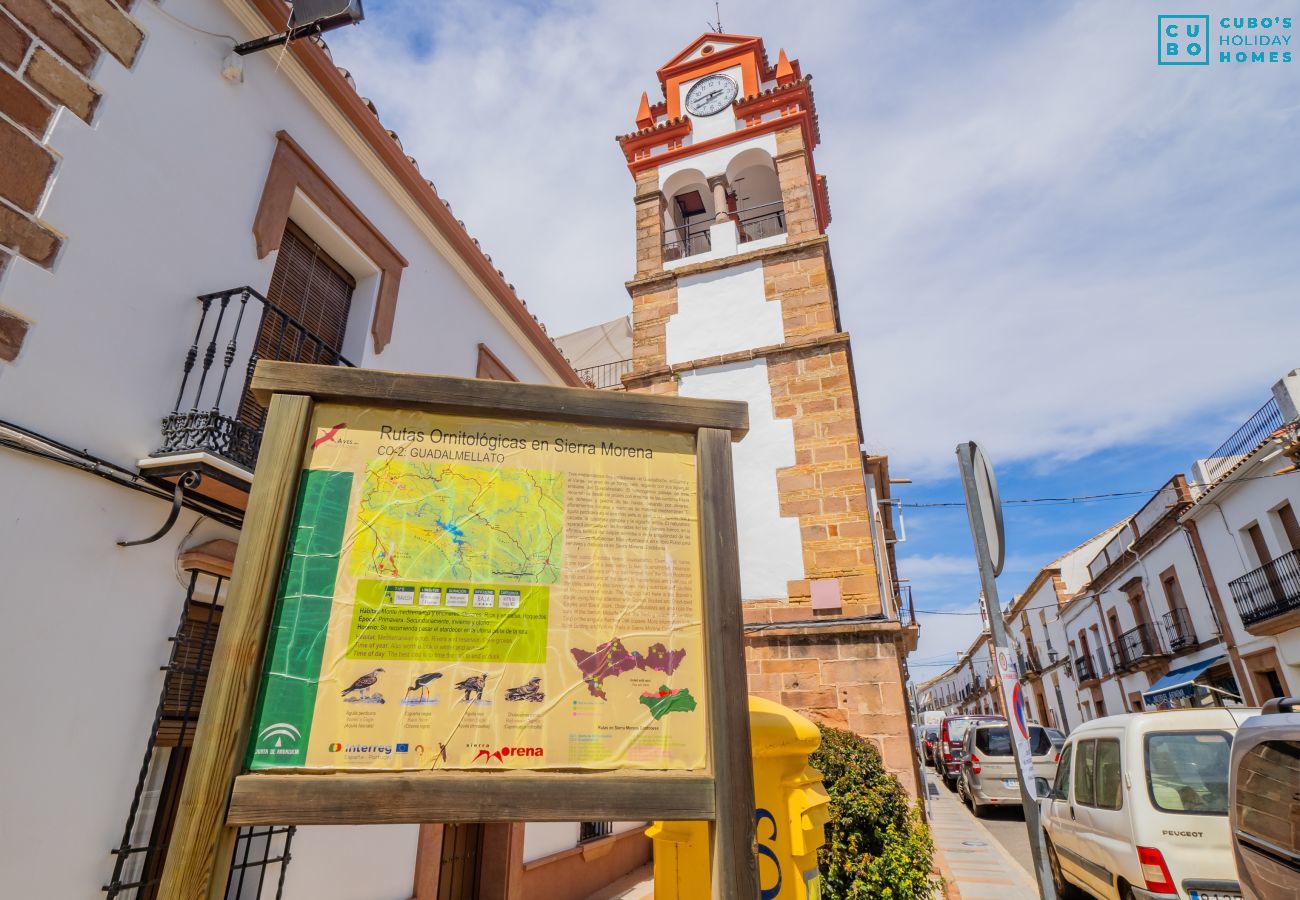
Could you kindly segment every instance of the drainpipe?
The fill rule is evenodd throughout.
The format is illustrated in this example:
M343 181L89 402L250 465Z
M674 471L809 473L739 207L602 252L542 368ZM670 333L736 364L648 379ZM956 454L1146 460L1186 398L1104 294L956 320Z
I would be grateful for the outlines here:
M1228 617L1210 567L1208 557L1201 541L1195 521L1179 522L1191 549L1196 568L1220 633L1219 638L1228 651L1232 668L1245 701L1252 705L1259 705L1254 686L1251 682L1232 635Z

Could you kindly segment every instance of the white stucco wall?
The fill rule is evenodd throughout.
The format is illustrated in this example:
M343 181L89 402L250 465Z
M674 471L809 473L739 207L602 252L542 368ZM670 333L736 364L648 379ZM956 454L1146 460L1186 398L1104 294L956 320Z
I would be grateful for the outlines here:
M689 169L699 170L706 177L725 173L730 162L746 150L756 148L766 151L769 156L775 157L777 153L776 133L768 132L701 153L692 155L668 162L659 167L659 184L661 191L669 178L678 171ZM721 112L719 116L727 115Z
M279 130L286 130L410 263L402 275L392 342L382 354L373 353L368 316L378 284L372 266L339 248L340 261L359 278L345 350L361 366L473 376L479 341L486 344L524 381L554 381L555 376L441 255L426 232L294 86L272 52L246 57L244 84L232 84L219 76L228 43L189 31L162 16L154 2L140 2L131 9L147 34L139 59L132 71L107 58L92 75L106 95L93 128L63 111L52 126L50 146L63 158L40 215L69 238L52 272L14 259L0 281L0 302L33 321L18 362L0 368L0 417L128 467L160 445L159 419L173 407L185 354L199 319L195 295L246 284L265 293L276 257L257 260L251 228ZM0 675L11 687L8 722L18 739L2 742L0 766L25 776L7 780L0 877L6 897L95 897L109 876L151 723L184 590L175 573L176 550L196 517L185 511L173 532L157 544L123 549L113 542L154 532L168 505L79 472L0 449L0 556L5 572L0 610ZM418 827L304 828L295 841L285 896L312 900L409 897ZM251 37L220 3L168 0L166 12L211 31ZM329 223L300 221L313 236L324 235ZM294 216L311 217L310 205L298 202Z
M1279 661L1286 667L1285 676L1293 692L1300 683L1300 628L1274 636L1255 636L1246 631L1232 598L1230 582L1257 568L1260 564L1244 531L1251 523L1257 523L1271 557L1276 558L1292 551L1275 511L1286 502L1300 515L1300 476L1266 477L1282 466L1279 457L1268 458L1267 451L1234 474L1233 478L1195 505L1186 517L1195 520L1228 621L1223 624L1243 656L1271 648L1277 649Z
M680 278L677 286L678 310L666 323L666 355L668 364L677 364L749 349L780 344L784 339L780 302L766 300L762 260L757 260L746 264ZM770 388L765 388L770 403ZM735 227L727 223L722 227Z
M766 361L761 359L693 371L682 376L678 394L685 397L740 400L749 404L750 431L742 441L733 445L733 456L743 600L783 598L787 596L787 581L804 579L804 571L798 517L781 517L775 470L796 464L792 421L774 418Z

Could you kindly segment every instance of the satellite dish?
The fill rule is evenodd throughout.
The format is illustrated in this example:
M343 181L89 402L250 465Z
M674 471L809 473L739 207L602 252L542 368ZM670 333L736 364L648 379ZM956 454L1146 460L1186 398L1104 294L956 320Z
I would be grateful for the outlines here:
M334 20L341 17L346 21L340 21L336 24L345 24L361 20L364 16L361 0L293 0L289 23L291 29L296 29L326 20Z
M285 45L292 41L317 35L347 25L355 24L364 18L361 0L294 0L285 32L237 44L233 49L233 53L243 56L275 46Z

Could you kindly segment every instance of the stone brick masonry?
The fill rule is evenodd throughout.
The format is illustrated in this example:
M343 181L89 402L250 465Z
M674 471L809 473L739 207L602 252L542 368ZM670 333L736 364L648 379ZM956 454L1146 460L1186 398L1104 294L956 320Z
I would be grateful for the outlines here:
M144 34L130 15L131 0L0 0L0 161L0 278L16 256L47 269L52 266L65 239L56 228L38 216L41 204L57 169L58 160L47 144L50 125L59 106L88 123L93 121L102 93L92 80L94 68L105 53L129 68L135 62ZM15 313L0 307L0 360L12 362L18 355L31 324Z

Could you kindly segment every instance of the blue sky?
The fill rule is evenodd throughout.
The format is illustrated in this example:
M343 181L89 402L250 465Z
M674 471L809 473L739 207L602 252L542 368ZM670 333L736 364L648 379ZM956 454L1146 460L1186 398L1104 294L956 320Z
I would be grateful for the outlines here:
M1219 444L1266 399L1272 383L1300 362L1296 294L1300 240L1300 47L1293 63L1175 68L1156 66L1156 15L1188 12L1181 3L1085 2L732 2L721 9L726 31L764 36L772 59L781 46L812 75L822 136L816 165L828 177L834 220L829 230L842 317L851 332L868 449L889 453L894 474L915 479L897 495L917 503L960 499L953 448L961 440L978 439L994 461L1007 499L1155 488ZM633 273L632 183L613 137L631 130L641 90L658 97L653 71L706 28L713 2L503 2L370 0L364 24L328 36L331 49L455 210L554 334L614 318L629 310L623 283ZM921 609L970 612L979 593L964 513L959 509L906 510L908 541L897 550ZM1008 510L1008 566L998 585L1005 601L1023 588L1036 569L1142 504L1136 499ZM979 616L926 615L913 671L920 677L970 643ZM1190 10L1218 16L1293 15L1300 26L1300 4L1215 1Z

